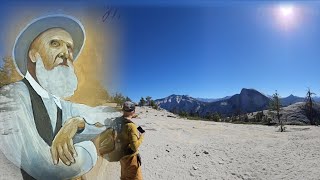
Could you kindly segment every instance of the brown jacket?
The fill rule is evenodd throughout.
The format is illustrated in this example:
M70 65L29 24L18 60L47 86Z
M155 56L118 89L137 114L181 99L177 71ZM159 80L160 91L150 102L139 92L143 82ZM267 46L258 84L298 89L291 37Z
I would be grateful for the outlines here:
M119 133L119 137L123 149L128 149L133 153L128 153L125 155L133 156L137 154L139 146L140 146L144 139L144 137L143 135L139 135L139 131L137 129L137 125L135 124L131 121L124 118L125 119L125 123L120 134Z
M140 136L136 126L132 121L128 120L123 117L120 117L115 120L113 126L112 124L113 129L115 129L117 133L117 136L115 140L115 149L111 152L107 154L106 158L111 162L118 161L123 157L133 156L137 154L138 153L138 149L143 140L143 135Z

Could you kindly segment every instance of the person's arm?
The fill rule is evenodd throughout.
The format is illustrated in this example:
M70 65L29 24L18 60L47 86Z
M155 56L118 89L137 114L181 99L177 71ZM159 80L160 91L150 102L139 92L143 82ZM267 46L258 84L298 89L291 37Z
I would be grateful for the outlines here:
M59 131L55 137L52 143L50 150L52 156L53 162L56 166L59 162L59 159L61 159L63 163L69 166L70 165L75 162L75 158L77 155L73 142L73 138L76 133L80 129L84 129L85 125L84 119L80 117L73 117L75 118L70 118L63 126ZM86 147L81 146L84 148Z
M85 118L87 124L88 123L93 124L98 122L102 124L107 125L111 124L112 120L116 118L117 117L121 116L121 113L114 108L107 106L99 106L91 107L84 104L75 103L71 103L69 102L71 106L71 114L74 116L79 116Z
M101 106L91 107L83 104L71 103L70 104L70 109L72 117L76 117L76 116L84 118L85 122L85 127L81 134L99 134L101 133L109 127L110 127L113 120L118 117L121 116L121 113L113 108L106 106Z
M54 164L58 164L60 158L63 163L67 165L71 165L75 162L74 158L77 153L74 148L73 141L73 137L77 137L74 139L81 139L81 142L88 142L84 144L82 146L85 150L94 146L99 155L103 154L104 150L108 151L108 148L101 148L101 142L105 142L105 134L108 138L109 133L105 133L106 128L109 127L113 118L118 117L120 114L113 109L109 107L103 106L91 107L81 104L72 103L67 101L62 101L63 106L69 118L63 122L63 126L62 127L56 136L53 142L51 149L51 153ZM90 147L86 147L89 145ZM95 157L98 155L94 155Z
M132 123L130 123L126 124L126 125L128 129L128 134L130 145L129 145L131 149L135 152L138 151L139 146L140 146L144 139L144 135L142 133L139 137L139 131L138 133L137 127L136 125Z
M32 108L28 91L25 86L19 84L16 86L9 86L0 90L0 96L1 102L6 110L2 112L2 121L0 121L0 129L2 129L5 135L0 135L0 148L7 158L18 167L24 170L36 179L47 179L48 177L56 179L67 179L83 175L89 171L95 164L97 160L97 153L93 144L94 143L82 142L74 145L76 151L78 155L75 159L75 163L70 166L67 166L61 162L54 166L50 152L50 146L42 139L38 133L34 123Z

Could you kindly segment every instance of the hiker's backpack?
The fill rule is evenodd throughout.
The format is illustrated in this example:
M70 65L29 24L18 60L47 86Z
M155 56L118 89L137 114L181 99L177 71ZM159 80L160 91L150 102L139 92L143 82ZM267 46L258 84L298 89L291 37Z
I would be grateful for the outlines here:
M99 152L104 155L104 158L111 162L121 161L120 160L121 158L126 155L132 154L134 153L130 148L123 144L123 139L122 141L121 133L123 129L125 124L132 123L134 123L123 118L121 117L115 119L111 125L111 127L104 131L100 136L102 140L102 142L100 142Z

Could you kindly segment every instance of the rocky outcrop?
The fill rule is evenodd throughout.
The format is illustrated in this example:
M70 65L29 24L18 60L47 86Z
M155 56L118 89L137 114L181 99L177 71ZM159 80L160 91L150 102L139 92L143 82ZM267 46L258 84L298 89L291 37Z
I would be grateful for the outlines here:
M208 113L217 112L223 115L228 116L235 114L244 113L248 113L262 110L267 109L270 103L270 99L258 91L253 89L247 89L243 88L240 93L240 94L233 95L232 97L228 99L206 104L206 105L200 112L201 115L204 116L208 114Z
M283 108L282 109L280 112L282 114L281 119L286 123L284 124L301 125L308 125L310 124L310 120L307 116L306 114L305 103L301 102L299 102ZM318 103L314 103L313 106L313 112L314 114L312 118L314 118L314 121L319 122L320 120L320 104Z
M171 112L177 113L182 112L195 113L199 111L206 103L200 101L196 99L186 95L177 95L173 94L165 98L155 100L155 102L158 106Z

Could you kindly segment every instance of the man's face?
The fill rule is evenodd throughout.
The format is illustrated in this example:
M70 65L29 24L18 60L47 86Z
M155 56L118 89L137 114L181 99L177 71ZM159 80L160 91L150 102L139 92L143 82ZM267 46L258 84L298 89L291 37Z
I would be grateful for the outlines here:
M47 70L51 70L56 67L60 65L64 65L67 66L67 61L73 62L73 42L72 38L69 33L64 30L60 28L52 28L40 34L33 42L30 47L29 54L30 59L32 60L32 55L34 58L35 54L35 53L39 53L39 55L40 55L44 65Z
M76 75L74 71L73 62L73 53L72 55L73 42L71 37L69 33L64 30L60 28L54 28L46 31L42 33L34 40L29 49L29 54L30 62L34 66L35 76L41 86L51 94L60 97L68 97L72 96L74 92L77 88L77 83L78 83ZM33 70L30 68L28 67L28 70Z

